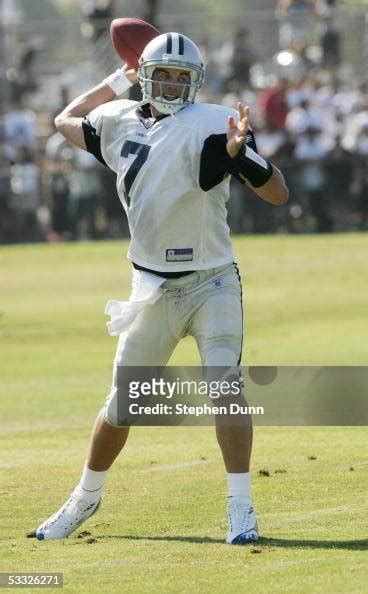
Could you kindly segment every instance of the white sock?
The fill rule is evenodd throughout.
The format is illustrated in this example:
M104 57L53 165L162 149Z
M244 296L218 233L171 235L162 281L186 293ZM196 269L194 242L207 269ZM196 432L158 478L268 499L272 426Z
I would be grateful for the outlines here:
M83 471L80 481L77 487L78 493L87 499L96 500L100 498L103 490L105 481L106 479L107 471L96 471L89 469L85 464Z
M241 497L248 500L249 504L251 504L250 483L250 471L245 473L227 473L228 491L228 497Z

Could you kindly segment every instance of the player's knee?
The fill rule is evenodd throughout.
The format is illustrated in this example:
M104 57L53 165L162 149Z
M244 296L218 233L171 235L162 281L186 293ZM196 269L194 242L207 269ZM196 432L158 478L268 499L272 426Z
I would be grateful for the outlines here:
M239 348L235 349L228 347L221 347L217 346L210 349L205 352L203 362L205 367L219 366L224 367L232 367L238 364L239 356Z
M111 391L106 400L104 408L104 419L106 423L114 427L124 427L131 424L132 416L130 412L130 407L131 403L129 398L127 395L128 393L124 384L123 387L116 385L118 386L113 385Z
M118 416L117 401L117 392L116 388L112 388L112 389L106 400L104 408L104 421L111 426L115 427L119 426Z

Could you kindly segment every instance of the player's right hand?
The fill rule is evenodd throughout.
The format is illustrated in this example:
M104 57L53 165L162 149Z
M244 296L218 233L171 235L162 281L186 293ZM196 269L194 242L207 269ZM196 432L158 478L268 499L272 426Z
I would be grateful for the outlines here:
M133 85L137 83L138 83L138 75L136 70L132 68L128 68L130 67L126 64L125 64L122 69L124 74Z

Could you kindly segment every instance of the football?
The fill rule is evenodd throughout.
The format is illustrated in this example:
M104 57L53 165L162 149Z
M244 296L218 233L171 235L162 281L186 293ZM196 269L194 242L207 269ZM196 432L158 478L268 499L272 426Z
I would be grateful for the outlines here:
M112 21L110 27L110 34L113 45L117 53L124 62L131 68L138 69L138 60L145 46L154 38L161 34L158 30L147 22L137 18L117 18Z

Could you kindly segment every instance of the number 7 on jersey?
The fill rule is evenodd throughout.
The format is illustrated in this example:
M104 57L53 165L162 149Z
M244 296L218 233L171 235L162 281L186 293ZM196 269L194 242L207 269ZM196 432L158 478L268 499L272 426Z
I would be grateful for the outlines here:
M136 157L127 171L124 178L125 194L126 201L128 208L130 205L130 199L129 192L133 183L141 168L147 160L149 152L151 148L150 146L140 143L128 140L123 143L121 150L121 156L126 158L131 154L135 155Z

